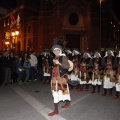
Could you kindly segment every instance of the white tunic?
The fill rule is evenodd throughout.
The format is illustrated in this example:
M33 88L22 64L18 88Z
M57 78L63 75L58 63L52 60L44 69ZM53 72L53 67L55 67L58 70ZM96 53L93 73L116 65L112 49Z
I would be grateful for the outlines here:
M56 91L52 90L52 94L54 99L54 103L58 103L58 102L67 100L71 101L70 93L69 88L67 83L67 89L69 92L69 94L63 94L63 91L62 90Z

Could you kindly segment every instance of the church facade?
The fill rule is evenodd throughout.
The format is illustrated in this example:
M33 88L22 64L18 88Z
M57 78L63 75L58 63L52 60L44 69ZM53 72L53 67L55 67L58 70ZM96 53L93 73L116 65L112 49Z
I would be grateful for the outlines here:
M101 48L100 31L100 27L99 20L94 22L93 21L91 7L91 3L86 0L40 0L42 1L36 0L36 4L34 1L29 2L25 1L27 2L22 4L18 2L17 7L5 16L0 19L0 50L3 50L8 49L16 51L16 52L25 51L31 50L40 51L44 49L50 49L53 43L56 38L64 40L63 44L64 44L65 47L72 48L77 48L81 50L86 50L91 49L89 50L99 49Z

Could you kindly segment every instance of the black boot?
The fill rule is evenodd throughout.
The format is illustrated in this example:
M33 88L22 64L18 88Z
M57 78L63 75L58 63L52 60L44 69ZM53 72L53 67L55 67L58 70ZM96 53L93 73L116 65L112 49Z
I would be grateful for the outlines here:
M101 93L100 92L101 85L98 85L98 88L97 93Z
M104 94L103 92L102 96L106 96L107 92L107 89L104 88Z
M113 98L118 99L119 97L119 93L120 92L116 91L116 96Z
M90 85L86 84L86 91L88 91L89 86Z
M112 87L109 91L109 95L112 96L112 93L113 89Z
M93 89L90 93L92 94L95 93L96 86L94 85L92 85Z

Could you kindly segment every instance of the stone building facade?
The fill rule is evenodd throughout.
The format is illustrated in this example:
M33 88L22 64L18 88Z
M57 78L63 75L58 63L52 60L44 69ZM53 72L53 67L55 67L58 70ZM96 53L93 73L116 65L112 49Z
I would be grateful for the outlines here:
M85 50L88 49L92 50L101 48L100 47L100 33L99 26L96 22L94 25L91 21L92 20L91 11L91 3L86 0L36 0L36 2L35 2L31 0L31 2L27 0L25 1L27 2L18 0L16 7L17 8L13 10L5 16L0 19L0 50L8 49L12 49L18 52L21 51L26 51L31 50L40 51L43 49L50 49L53 43L53 41L56 37L62 39L67 43L65 47L73 48L77 48L81 50ZM17 31L20 33L17 35L12 36L12 32L14 32Z

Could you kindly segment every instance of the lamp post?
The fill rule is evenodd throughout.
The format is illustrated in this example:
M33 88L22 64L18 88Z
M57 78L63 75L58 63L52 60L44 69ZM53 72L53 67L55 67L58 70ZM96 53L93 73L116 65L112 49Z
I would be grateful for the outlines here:
M14 31L12 32L13 42L13 48L15 52L16 45L16 41L18 34L19 36L19 31Z
M101 5L103 0L99 0L100 2L100 50L101 48L101 26L102 28L101 21Z

